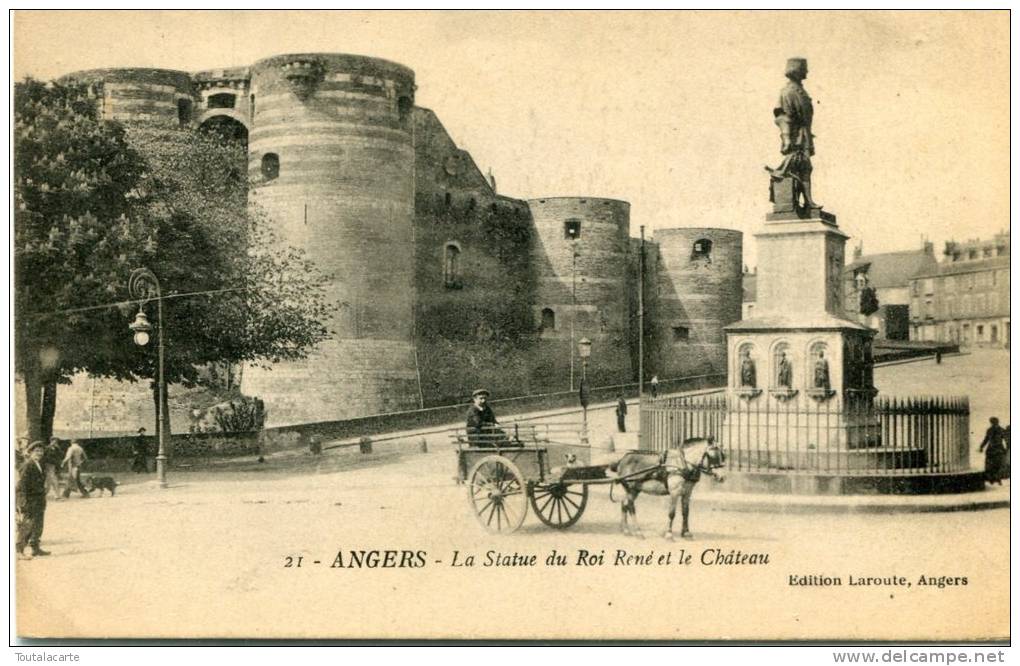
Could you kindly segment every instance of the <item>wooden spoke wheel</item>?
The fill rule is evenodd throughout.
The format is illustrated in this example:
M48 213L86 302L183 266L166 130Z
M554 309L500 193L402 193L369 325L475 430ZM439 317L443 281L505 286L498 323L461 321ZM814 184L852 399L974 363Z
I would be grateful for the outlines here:
M541 522L550 527L561 529L569 528L579 520L585 509L588 498L588 485L555 483L547 485L533 484L529 487L529 495L532 508Z
M494 533L510 533L516 531L523 523L528 509L527 485L520 471L514 463L500 455L491 455L483 458L476 463L468 474L469 484L469 499L478 520L485 529Z

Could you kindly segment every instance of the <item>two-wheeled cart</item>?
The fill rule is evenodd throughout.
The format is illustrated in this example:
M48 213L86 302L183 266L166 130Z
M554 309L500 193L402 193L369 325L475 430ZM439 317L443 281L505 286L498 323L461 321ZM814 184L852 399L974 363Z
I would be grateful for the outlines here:
M587 443L567 443L548 438L549 429L534 425L501 425L488 435L468 434L462 429L454 435L457 446L458 480L467 486L469 502L480 524L491 533L512 533L525 522L529 505L543 524L558 529L568 529L580 519L587 505L590 485L614 483L615 479L608 476L608 465L577 464L577 455L570 450L587 453ZM550 463L551 451L564 452L562 466L553 467Z

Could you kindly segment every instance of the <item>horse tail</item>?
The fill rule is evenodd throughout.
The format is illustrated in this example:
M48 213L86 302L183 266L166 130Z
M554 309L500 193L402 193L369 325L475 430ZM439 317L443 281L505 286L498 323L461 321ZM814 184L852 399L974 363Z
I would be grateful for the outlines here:
M616 503L618 503L617 502L614 497L613 491L617 484L623 485L620 481L615 481L610 484L610 498L611 502Z

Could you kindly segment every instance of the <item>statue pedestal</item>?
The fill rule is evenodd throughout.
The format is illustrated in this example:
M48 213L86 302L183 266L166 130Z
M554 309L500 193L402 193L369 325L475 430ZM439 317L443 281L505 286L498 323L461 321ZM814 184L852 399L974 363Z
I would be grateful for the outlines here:
M806 400L822 403L850 391L853 398L871 395L871 330L843 316L842 288L845 244L848 236L839 229L834 215L815 210L811 219L800 218L801 212L773 212L767 215L764 229L757 234L759 263L755 317L728 326L729 388L734 392L749 389L764 389L763 398L777 402ZM746 386L746 376L741 380L741 366L745 357L750 357L755 368L756 386Z

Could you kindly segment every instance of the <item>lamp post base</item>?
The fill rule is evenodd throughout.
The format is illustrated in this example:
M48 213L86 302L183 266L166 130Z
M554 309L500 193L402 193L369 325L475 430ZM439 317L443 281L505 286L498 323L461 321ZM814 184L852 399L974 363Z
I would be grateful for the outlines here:
M156 469L158 481L161 488L165 488L168 486L166 476L167 455L160 455L156 456Z

